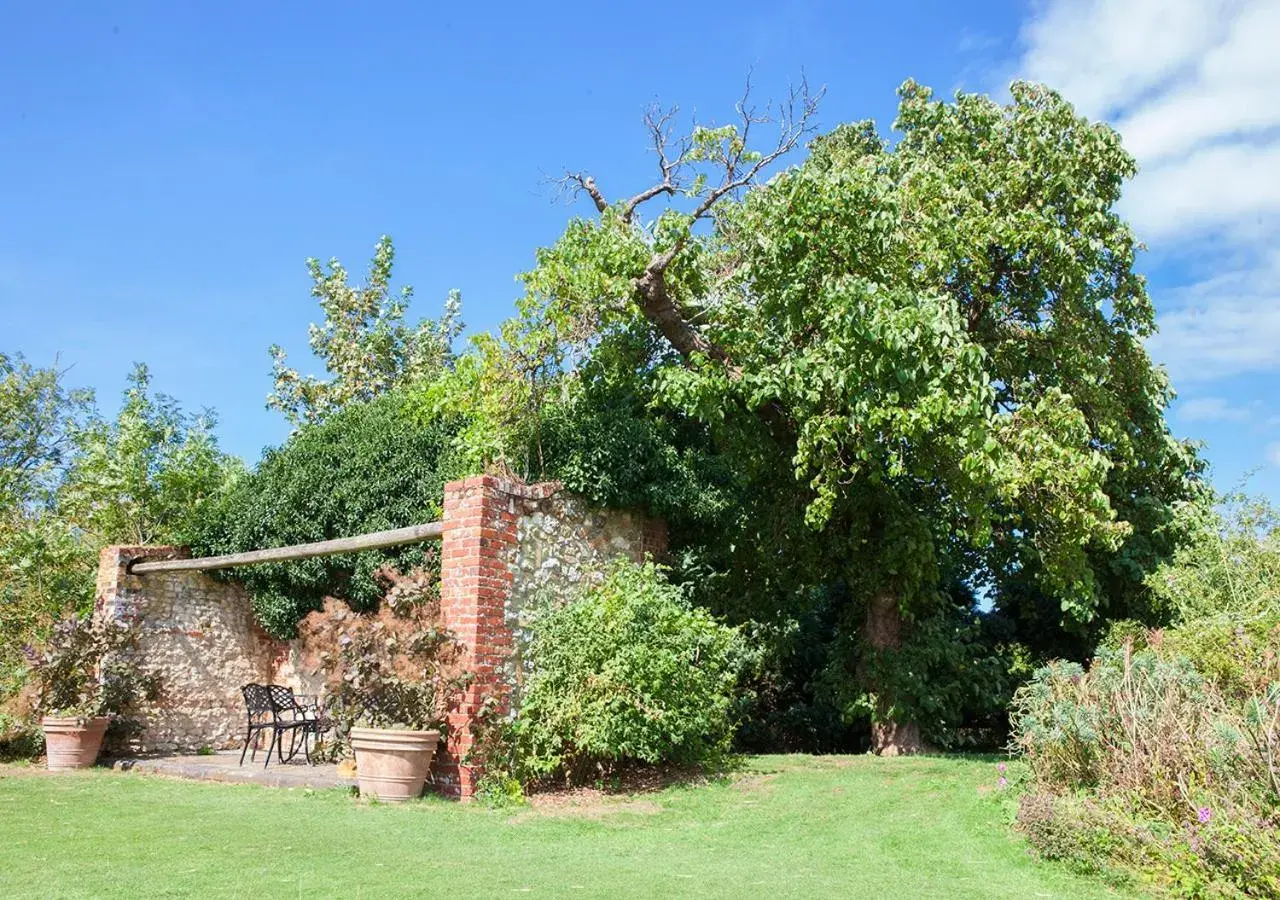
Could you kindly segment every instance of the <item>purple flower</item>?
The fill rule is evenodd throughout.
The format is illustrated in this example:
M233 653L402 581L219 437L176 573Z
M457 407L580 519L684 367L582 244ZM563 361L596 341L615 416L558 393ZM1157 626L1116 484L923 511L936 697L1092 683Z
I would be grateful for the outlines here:
M1007 768L1004 763L1000 763L997 767L998 771L1002 774L1006 772Z
M1001 788L1005 788L1007 785L1007 779L1003 776L1001 776L998 781L998 786Z
M1202 824L1208 823L1212 817L1212 813L1209 807L1200 807L1197 811L1197 819Z

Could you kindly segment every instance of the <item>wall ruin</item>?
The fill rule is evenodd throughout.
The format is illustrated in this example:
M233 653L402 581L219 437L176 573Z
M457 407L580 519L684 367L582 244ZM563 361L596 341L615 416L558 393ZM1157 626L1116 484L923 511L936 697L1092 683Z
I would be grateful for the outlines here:
M483 764L475 755L481 714L508 715L527 668L524 652L537 611L572 599L586 583L601 580L611 558L621 555L637 560L666 551L666 533L663 524L623 511L595 509L556 482L530 485L494 476L478 476L445 486L441 561L441 618L464 647L465 663L475 680L449 721L449 735L432 769L435 788L445 795L466 798L474 794ZM270 637L255 622L249 597L239 584L192 571L131 575L127 565L141 558L169 558L188 555L179 548L114 546L104 549L99 564L97 613L133 623L139 634L138 664L160 676L161 697L142 711L142 731L131 740L133 751L155 752L239 746L245 722L240 686L251 681L287 684L302 693L318 693L322 679L305 665L316 649Z

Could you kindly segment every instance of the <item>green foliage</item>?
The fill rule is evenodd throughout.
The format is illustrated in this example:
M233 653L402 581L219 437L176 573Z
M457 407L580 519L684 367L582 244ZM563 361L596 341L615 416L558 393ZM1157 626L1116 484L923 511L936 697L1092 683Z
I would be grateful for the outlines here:
M735 696L745 648L739 634L688 603L679 588L667 583L653 563L640 565L620 560L602 584L587 589L581 597L536 619L530 654L533 670L520 701L520 714L514 725L514 740L521 773L535 779L560 774L575 780L631 762L695 765L715 763L728 748L734 729Z
M219 451L213 432L214 421L211 412L196 417L185 413L171 396L150 393L150 376L146 366L138 363L131 372L120 411L112 423L96 417L74 435L74 457L58 492L58 512L97 542L134 544L179 543L203 515L207 502L242 472L240 461Z
M324 323L309 327L309 342L312 353L323 362L331 377L328 381L306 376L288 367L285 351L275 344L271 348L275 386L267 405L282 412L294 425L319 422L347 404L371 399L408 381L434 378L452 363L452 343L462 329L460 294L451 291L439 321L425 319L410 327L403 320L413 292L407 285L394 295L390 291L395 252L390 237L383 235L377 243L364 286L350 287L346 270L335 257L326 268L314 257L305 261L312 281L311 295L318 300L325 315Z
M1149 588L1178 621L1187 622L1209 619L1228 619L1237 623L1280 623L1280 515L1265 499L1233 494L1220 498L1206 498L1200 502L1184 504L1178 511L1179 526L1187 535L1173 556L1148 578Z
M451 447L454 430L447 422L420 423L395 392L366 403L352 403L319 424L302 427L282 448L268 451L255 471L241 478L203 516L190 541L196 554L211 555L324 540L434 521L440 518L444 482L464 474ZM375 573L389 562L402 571L433 563L422 544L400 548L249 567L237 570L235 577L249 587L258 619L271 634L293 636L303 615L320 608L325 596L341 597L358 610L374 609L385 590Z
M837 687L839 708L908 723L950 719L958 691L937 682L971 670L957 662L974 648L964 629L949 626L943 583L955 579L983 591L1015 633L1006 641L1043 654L1064 645L1086 654L1101 619L1152 616L1143 580L1177 543L1172 509L1199 491L1200 462L1164 423L1170 388L1142 345L1154 328L1154 312L1134 263L1139 244L1114 207L1135 167L1112 128L1082 119L1058 94L1037 85L1015 83L1008 106L969 93L942 104L913 81L902 86L894 142L866 122L841 126L814 141L806 161L758 184L754 163L774 158L747 147L745 128L704 128L669 144L668 119L651 121L664 181L612 206L592 179L578 178L600 215L573 221L527 276L520 321L487 347L488 359L538 359L486 451L573 472L579 482L610 481L619 470L610 451L563 454L545 426L579 394L630 396L606 432L635 417L677 424L675 446L726 462L725 513L672 533L685 557L735 585L733 617L784 635L803 619L815 589L839 583L846 606L830 618L841 634L815 683ZM671 198L671 207L646 220L635 208L649 197ZM476 424L491 421L477 404L467 411ZM703 177L723 169L725 191ZM922 659L932 665L933 682L923 681ZM628 489L649 503L653 492Z
M64 372L55 366L42 369L34 367L20 355L10 356L0 351L0 514L6 520L28 507L46 503L61 477L72 447L72 437L79 429L92 408L93 392L67 388L63 381Z
M15 694L26 681L29 672L21 649L39 641L60 614L88 614L92 607L97 561L96 549L68 523L48 510L21 515L0 527L0 700Z
M1056 663L1042 670L1018 693L1013 711L1017 748L1025 755L1033 775L1032 793L1023 800L1018 819L1021 828L1045 856L1068 859L1103 870L1114 867L1142 870L1183 896L1275 896L1280 889L1280 831L1276 824L1280 808L1280 666L1274 652L1248 670L1247 695L1233 696L1195 670L1189 661L1159 644L1154 649L1133 653L1129 650L1101 652L1087 671L1074 663Z
M210 416L190 417L170 398L152 394L146 366L134 367L119 415L110 423L95 414L91 392L67 388L58 369L36 369L21 359L0 355L0 735L11 753L39 749L33 718L43 713L86 715L128 712L136 698L155 687L121 657L133 638L128 632L90 619L98 552L103 543L176 542L198 516L205 501L238 473L238 463L217 450Z
M35 368L21 357L0 353L0 702L17 692L26 679L26 665L20 650L43 635L60 613L87 611L91 603L97 552L69 522L58 516L53 508L57 487L64 476L74 448L74 438L91 412L92 392L67 388L59 368Z
M1009 640L1007 624L997 616L976 613L969 604L946 603L926 617L916 621L900 647L868 655L863 677L880 686L919 724L926 744L937 749L992 749L1001 745L1006 736L1006 709L1018 686L1032 673L1024 646ZM869 719L875 715L873 700L860 693L859 685L839 682L850 677L843 667L833 666L828 677L837 680L833 692L850 705L845 711L846 720ZM834 658L846 659L855 654L845 651Z
M92 412L92 393L66 388L59 369L34 369L21 359L0 356L0 701L14 698L33 675L43 681L46 706L78 711L117 705L109 693L129 680L127 672L107 668L100 681L85 681L94 670L77 671L108 650L109 636L83 621L91 610L98 551L102 544L172 542L183 533L206 499L237 472L236 462L219 452L211 432L211 418L187 416L170 397L152 396L146 366L134 367L119 415L108 423Z

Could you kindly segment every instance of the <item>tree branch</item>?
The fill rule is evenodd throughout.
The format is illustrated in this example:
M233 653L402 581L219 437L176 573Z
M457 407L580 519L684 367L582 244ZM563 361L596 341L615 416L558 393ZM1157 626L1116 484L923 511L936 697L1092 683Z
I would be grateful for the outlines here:
M688 161L688 155L691 145L688 137L682 137L677 143L674 158L669 153L671 141L671 122L678 110L678 106L664 110L652 105L646 112L644 118L658 161L662 181L636 194L625 203L621 220L630 223L638 206L662 194L673 196L681 189L679 174Z
M575 194L586 192L592 200L598 212L603 213L609 208L609 204L605 198L592 177L583 173L567 173L558 181L562 188L570 190Z

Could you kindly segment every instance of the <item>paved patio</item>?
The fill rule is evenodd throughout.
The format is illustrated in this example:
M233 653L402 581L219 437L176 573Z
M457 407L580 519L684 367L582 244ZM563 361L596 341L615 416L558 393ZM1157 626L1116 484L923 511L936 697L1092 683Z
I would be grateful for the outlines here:
M336 764L321 764L310 766L300 759L282 764L273 758L270 764L264 768L262 752L258 753L256 763L246 758L243 766L239 765L240 751L221 751L208 755L154 756L116 759L109 762L112 768L180 778L230 783L245 783L281 788L307 788L318 789L356 786L355 778L340 774Z

